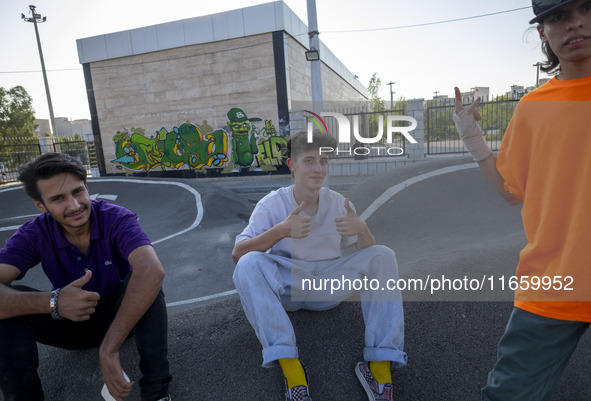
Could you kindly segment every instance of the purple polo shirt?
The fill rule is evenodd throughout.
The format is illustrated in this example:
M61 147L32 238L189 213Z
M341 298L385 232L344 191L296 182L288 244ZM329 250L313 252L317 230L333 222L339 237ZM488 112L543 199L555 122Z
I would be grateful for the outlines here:
M57 222L47 213L42 214L36 218L22 225L12 237L6 241L5 247L0 250L0 262L14 266L22 272L21 278L33 267L40 263L46 275L54 288L62 288L84 275L86 269L92 270L92 278L83 288L89 291L95 291L102 295L109 295L121 284L131 268L127 260L132 251L142 245L152 245L137 221L137 215L122 207L102 201L92 201L92 208L90 218L90 244L85 256L76 247L66 240Z

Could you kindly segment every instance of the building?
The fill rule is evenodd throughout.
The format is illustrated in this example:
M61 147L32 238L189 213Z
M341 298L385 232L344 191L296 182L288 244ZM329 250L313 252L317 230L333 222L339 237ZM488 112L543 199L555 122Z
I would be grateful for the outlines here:
M507 92L507 96L511 99L520 99L526 94L534 90L536 88L533 86L526 87L517 85L512 85L511 87L511 91Z
M54 133L53 137L73 137L78 133L82 138L86 138L86 135L92 134L92 125L90 120L84 119L73 120L66 117L56 117L55 121L57 133ZM39 138L51 133L51 127L48 119L36 119L35 122L38 126L34 134Z
M211 174L251 173L258 171L271 172L284 170L285 139L295 127L294 116L312 108L310 66L305 56L308 46L308 28L281 0L256 6L77 40L79 59L84 71L101 175L128 172L188 170ZM367 100L367 90L321 42L320 51L323 96L325 101L343 102Z
M464 103L471 103L475 101L479 96L483 102L485 102L489 100L489 87L472 87L469 92L464 92L461 94L463 99L464 99Z
M433 97L433 104L436 106L440 106L453 105L455 101L455 98L449 98L448 95L437 95Z
M42 137L47 135L45 134L50 134L51 132L51 127L48 119L36 119L34 124L38 125L36 129L35 130L34 135L37 137Z
M55 120L57 132L55 136L62 137L74 137L77 133L84 139L86 134L92 133L92 126L91 121L87 119L83 119L73 120L66 117L56 117Z

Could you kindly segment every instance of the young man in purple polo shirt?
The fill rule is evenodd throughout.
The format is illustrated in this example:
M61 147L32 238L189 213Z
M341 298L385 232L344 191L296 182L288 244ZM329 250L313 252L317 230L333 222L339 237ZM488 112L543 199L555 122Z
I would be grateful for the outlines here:
M42 214L33 220L23 224L0 251L0 370L0 384L5 400L43 400L44 396L37 370L38 365L37 342L68 349L81 349L99 346L99 358L104 380L111 395L117 400L123 400L131 391L133 384L125 380L120 361L119 348L130 333L134 332L143 376L139 382L143 401L169 400L168 387L171 378L167 357L167 316L162 285L164 270L147 236L137 222L137 215L119 206L90 200L86 180L86 171L80 162L64 154L49 153L41 156L21 169L19 176L28 194ZM13 281L21 278L39 262L53 287L53 291L39 291L28 287L11 285Z

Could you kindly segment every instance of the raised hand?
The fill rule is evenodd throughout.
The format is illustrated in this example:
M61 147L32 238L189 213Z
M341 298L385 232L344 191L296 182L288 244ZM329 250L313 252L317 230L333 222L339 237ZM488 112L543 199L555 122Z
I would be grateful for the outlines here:
M335 221L338 233L343 236L350 236L357 235L363 232L367 229L366 223L361 219L357 215L350 203L348 197L345 201L344 206L346 210L346 214L335 218Z
M463 105L460 88L456 87L454 88L455 94L455 113L460 116L468 115L472 115L476 121L483 120L477 109L477 107L482 99L479 97L470 105L466 107Z
M83 321L88 320L93 313L100 297L99 293L83 290L82 287L89 282L92 276L92 272L87 270L84 276L72 282L67 286L61 289L58 299L57 312L62 317L74 321Z
M463 107L461 93L458 87L455 87L455 110L453 116L454 122L464 146L472 155L475 161L482 161L489 157L492 152L484 140L482 130L476 121L482 119L476 108L482 99L478 98L469 106Z
M299 214L303 211L305 206L305 202L303 202L290 213L286 221L290 226L290 237L294 239L301 239L307 237L310 231L311 227L311 218L308 216L303 216Z

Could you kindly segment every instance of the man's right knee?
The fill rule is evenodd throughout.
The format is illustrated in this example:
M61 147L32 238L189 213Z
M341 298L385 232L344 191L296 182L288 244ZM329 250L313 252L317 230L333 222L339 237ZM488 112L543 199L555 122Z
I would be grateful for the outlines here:
M256 251L251 251L241 257L235 267L233 275L233 280L236 287L238 287L241 282L246 279L252 278L254 272L253 271L259 268L259 264L266 254L267 253Z

